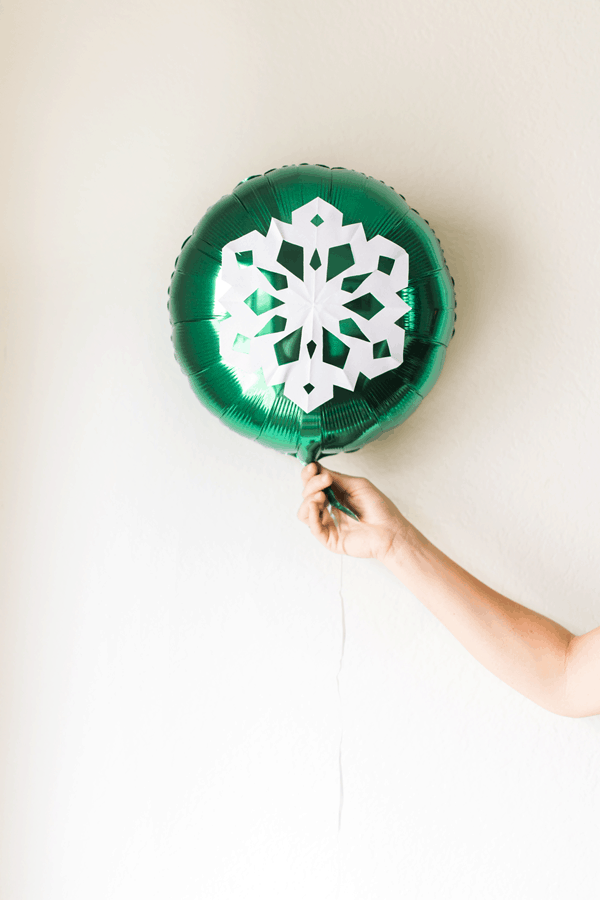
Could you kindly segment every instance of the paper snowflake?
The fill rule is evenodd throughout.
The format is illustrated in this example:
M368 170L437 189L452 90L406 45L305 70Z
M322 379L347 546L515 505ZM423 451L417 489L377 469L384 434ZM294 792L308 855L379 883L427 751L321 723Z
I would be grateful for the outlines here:
M408 283L408 255L404 249L379 234L367 242L362 222L344 226L342 212L319 197L293 211L291 225L273 218L266 236L254 231L224 245L217 301L221 303L223 316L220 328L221 354L225 362L244 372L262 372L268 386L283 384L285 395L307 413L331 399L335 385L354 391L359 372L371 379L402 364L405 333L399 321L410 308L398 294Z

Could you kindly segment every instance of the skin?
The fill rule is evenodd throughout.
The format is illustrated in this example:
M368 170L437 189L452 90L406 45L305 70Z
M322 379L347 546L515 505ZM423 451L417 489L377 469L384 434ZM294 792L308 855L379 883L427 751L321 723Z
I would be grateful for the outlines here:
M600 714L600 627L584 635L576 636L555 622L501 595L464 570L438 549L407 520L393 503L368 480L341 474L312 463L303 469L303 499L297 517L308 526L317 540L333 553L377 560L387 567L448 629L479 662L510 686L549 711L568 717L582 717ZM340 501L360 515L358 522L337 511L332 516L324 490L331 486Z

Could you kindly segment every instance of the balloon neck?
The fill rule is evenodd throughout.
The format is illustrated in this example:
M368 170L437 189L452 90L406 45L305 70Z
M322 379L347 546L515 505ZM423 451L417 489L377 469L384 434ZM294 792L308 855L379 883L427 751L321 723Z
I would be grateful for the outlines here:
M299 448L296 454L297 457L305 466L313 462L318 462L322 455L322 445L320 441L318 442L312 442L300 447Z

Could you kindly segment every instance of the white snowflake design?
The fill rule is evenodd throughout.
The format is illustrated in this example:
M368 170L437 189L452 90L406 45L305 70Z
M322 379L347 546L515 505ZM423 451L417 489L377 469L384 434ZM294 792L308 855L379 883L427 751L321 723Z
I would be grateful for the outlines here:
M334 385L353 391L360 372L370 379L397 367L403 361L404 331L399 321L410 308L397 293L408 285L408 255L404 249L379 234L367 241L362 223L343 226L342 211L318 197L293 211L291 225L272 218L266 237L255 230L223 246L217 298L223 317L220 328L221 355L225 362L244 372L262 372L268 386L284 384L284 394L305 412L311 412L333 397Z

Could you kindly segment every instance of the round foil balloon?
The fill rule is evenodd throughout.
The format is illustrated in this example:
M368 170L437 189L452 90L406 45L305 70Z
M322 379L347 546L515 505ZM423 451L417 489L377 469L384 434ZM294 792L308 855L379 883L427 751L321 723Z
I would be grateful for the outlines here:
M309 462L340 451L354 451L407 418L431 389L441 370L455 321L453 284L437 239L425 221L391 188L368 176L340 168L301 165L280 168L245 180L208 210L183 246L172 276L169 305L176 356L199 399L228 425L245 436Z

